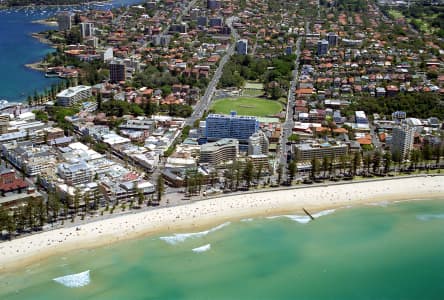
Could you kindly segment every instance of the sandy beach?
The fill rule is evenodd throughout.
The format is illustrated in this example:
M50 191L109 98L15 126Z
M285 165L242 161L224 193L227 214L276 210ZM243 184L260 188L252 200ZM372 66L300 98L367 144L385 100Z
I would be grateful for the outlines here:
M444 176L425 176L421 177L397 178L388 180L366 181L330 185L258 192L246 194L226 196L199 201L190 204L156 209L139 213L129 214L89 223L79 226L79 230L75 227L53 230L6 242L0 243L0 272L27 265L50 256L68 252L72 250L95 247L142 236L164 232L193 232L229 221L250 217L289 214L304 215L302 208L315 212L329 209L403 200L430 199L444 199Z

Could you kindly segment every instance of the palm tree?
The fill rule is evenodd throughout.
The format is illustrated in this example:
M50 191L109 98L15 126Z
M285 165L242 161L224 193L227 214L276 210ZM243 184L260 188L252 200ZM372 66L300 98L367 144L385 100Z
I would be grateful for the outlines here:
M387 174L390 170L391 165L392 163L392 159L391 152L389 151L385 151L384 156L384 173Z
M361 154L358 150L354 155L353 157L352 164L352 176L356 176L358 167L360 167L361 163Z
M277 172L278 170L278 180L277 184L279 185L281 183L282 179L283 172L283 168L282 164L279 164L278 168Z
M138 204L139 206L142 205L145 199L145 196L142 190L141 189L137 189Z
M311 161L311 176L310 176L313 181L316 177L319 171L320 163L319 165L319 160L317 158L313 158Z
M327 156L323 156L322 163L323 176L325 179L326 175L326 171L327 172L329 168L330 162L329 158Z
M244 169L243 174L243 179L245 180L247 188L248 190L250 187L252 179L253 181L254 175L254 167L252 162L250 161L248 161Z
M370 167L372 159L370 152L365 152L364 155L363 160L364 166L366 167L366 171L368 175L370 172Z
M157 178L156 186L157 192L157 201L160 202L163 194L165 190L164 185L164 180L162 176L160 174Z
M375 173L379 173L379 169L381 161L381 152L377 151L375 151L373 155L372 161L373 167L373 172Z
M297 165L295 161L294 160L290 160L292 161L290 162L288 167L289 171L290 186L293 181L297 171Z

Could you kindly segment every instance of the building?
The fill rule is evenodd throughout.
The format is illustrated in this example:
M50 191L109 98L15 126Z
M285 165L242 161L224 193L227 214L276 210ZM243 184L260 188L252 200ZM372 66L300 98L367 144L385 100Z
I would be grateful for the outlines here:
M64 180L66 184L73 186L80 184L87 183L91 182L93 180L95 173L92 167L84 161L75 161L71 162L61 163L57 168L57 172L60 177Z
M356 124L359 124L368 125L368 119L364 111L355 111L355 120Z
M248 40L244 39L242 39L238 41L236 46L237 52L237 54L242 55L247 55L248 53Z
M315 158L320 160L324 157L332 158L333 157L338 158L347 154L348 152L348 146L345 144L339 144L333 145L329 143L324 143L320 144L315 142L313 143L309 143L297 144L293 146L294 150L297 160L302 161L310 161Z
M223 19L219 17L214 17L216 18L210 18L209 21L209 27L222 27L223 25Z
M328 52L329 46L329 42L327 40L323 39L323 40L318 41L317 46L317 55L319 56L323 56L327 54Z
M238 140L234 139L230 139L226 138L213 143L209 143L201 145L200 158L200 163L207 163L213 165L217 165L229 161L233 161L237 158L239 151L239 144Z
M153 35L151 41L154 45L154 46L158 46L167 47L169 44L171 40L171 35L157 34L159 35Z
M82 38L92 37L94 34L94 24L90 23L80 23L80 30Z
M57 15L57 19L58 27L60 31L70 30L72 26L72 20L73 16L71 12L62 12L58 14Z
M126 81L126 65L120 60L114 60L109 63L110 74L110 81L113 83L117 83L122 81Z
M23 189L27 188L29 186L28 185L25 181L21 179L16 177L16 174L14 170L6 168L2 166L0 166L0 193L2 197L4 197L6 192L7 193L12 192L17 192L21 193Z
M206 27L208 23L208 18L205 16L199 16L197 19L197 25L199 26Z
M114 48L111 47L107 48L104 52L103 51L102 58L104 62L108 62L112 60L113 60L114 56L113 55L113 49Z
M269 166L269 162L268 157L269 156L261 154L259 155L248 155L247 160L251 162L252 163L254 168L256 171L260 169L261 169L262 174L268 173Z
M250 136L250 137L248 141L248 155L266 155L268 154L269 146L269 142L264 132L260 131L259 131Z
M339 39L337 34L332 32L331 32L327 34L327 39L329 47L336 47L338 44L338 39Z
M207 0L207 9L214 10L220 9L221 8L221 4L220 0Z
M42 173L45 170L54 167L56 160L56 156L52 148L46 145L35 146L30 142L18 142L14 141L10 143L2 144L2 152L4 157L18 169L22 170L29 176L35 176Z
M78 102L88 98L92 96L92 90L90 86L86 86L80 85L78 86L69 88L64 90L57 94L57 101L58 105L63 106L70 106Z
M136 119L128 120L120 125L119 124L119 129L123 130L138 131L142 131L153 132L155 128L156 124L154 120L150 119L143 118L139 119Z
M9 121L9 115L7 114L0 114L0 134L3 134L8 133Z
M406 126L398 127L393 128L391 146L391 152L394 157L399 154L400 159L404 160L409 158L410 151L414 148L413 147L414 133L415 131L413 127Z
M239 116L234 112L232 112L231 115L224 115L212 114L208 115L206 120L205 135L207 141L215 141L224 138L234 138L238 140L243 143L248 143L248 139L252 135L259 130L259 122L256 117L248 116Z
M183 22L179 24L172 24L169 29L169 32L184 33L186 33L188 29L188 24Z

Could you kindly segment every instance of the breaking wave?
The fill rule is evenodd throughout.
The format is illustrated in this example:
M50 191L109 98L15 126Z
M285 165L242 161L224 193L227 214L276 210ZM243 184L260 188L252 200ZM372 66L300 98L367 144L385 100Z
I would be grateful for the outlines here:
M160 237L160 239L172 245L174 245L183 242L188 239L191 238L197 238L205 236L210 233L221 229L224 227L228 226L231 222L226 222L208 230L200 232L192 233L185 233L175 234L171 236L168 236Z
M250 222L254 220L253 218L245 218L240 220L242 221L240 222Z
M82 287L88 285L90 282L90 270L88 270L83 272L64 276L55 278L52 280L63 285L67 287L72 288Z
M193 252L198 253L205 252L211 249L211 244L206 244L206 245L192 249Z
M299 215L282 215L280 216L275 216L267 217L267 219L271 219L280 218L284 217L296 222L303 224L309 223L311 220L309 216ZM333 213L336 211L333 209L329 209L331 210L326 210L315 213L312 214L312 215L315 219L320 217L328 215Z

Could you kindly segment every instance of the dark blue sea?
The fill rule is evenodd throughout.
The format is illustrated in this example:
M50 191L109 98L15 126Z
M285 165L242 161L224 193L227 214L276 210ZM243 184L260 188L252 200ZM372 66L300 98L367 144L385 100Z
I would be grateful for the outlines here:
M42 72L31 70L24 65L39 61L48 53L55 50L48 45L43 44L31 36L32 33L44 31L55 27L32 23L32 21L47 18L62 10L85 9L85 6L82 7L49 7L27 8L17 8L4 10L0 10L0 99L4 99L10 101L25 101L28 95L32 95L37 91L42 91L49 87L59 79L51 79L45 78ZM141 2L140 0L115 0L103 6L89 6L95 9L107 9L124 5L129 5Z

